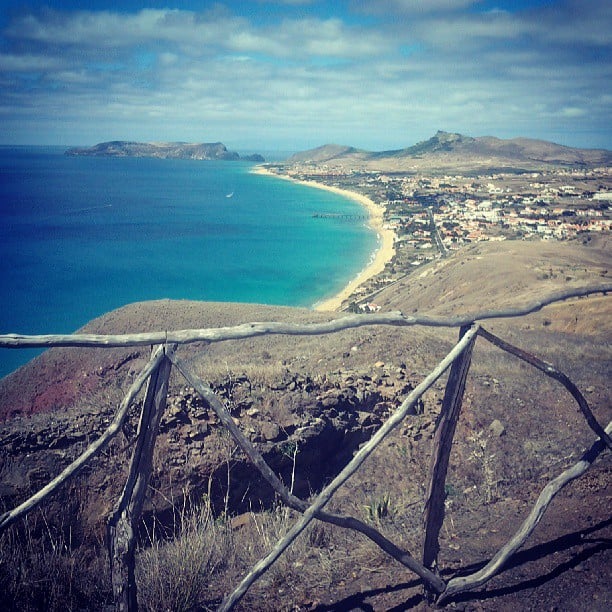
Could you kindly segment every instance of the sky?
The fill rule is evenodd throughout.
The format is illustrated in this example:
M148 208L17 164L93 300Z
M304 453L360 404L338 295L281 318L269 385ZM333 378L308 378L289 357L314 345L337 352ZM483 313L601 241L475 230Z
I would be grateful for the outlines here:
M0 0L0 144L90 145L107 140L222 142L235 151L300 151L332 142L377 151L408 147L443 130L472 136L531 137L571 146L612 149L612 2L605 0L229 0L214 2L203 0Z

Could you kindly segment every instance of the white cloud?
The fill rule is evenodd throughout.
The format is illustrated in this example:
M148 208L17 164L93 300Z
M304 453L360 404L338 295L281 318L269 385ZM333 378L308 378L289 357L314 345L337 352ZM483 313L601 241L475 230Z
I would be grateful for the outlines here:
M165 52L161 52L158 56L159 61L161 65L166 66L171 66L176 64L179 60L179 56L175 53Z
M438 12L444 12L457 11L477 4L482 0L353 0L353 4L362 11L370 13L387 14L398 14L420 15Z
M11 133L58 124L59 115L67 133L89 135L85 142L113 137L193 140L210 138L214 127L216 139L265 138L283 133L297 142L315 137L366 147L375 140L383 147L406 146L440 128L476 134L507 132L545 137L542 126L555 124L572 130L579 121L582 132L609 136L610 86L610 48L600 43L610 23L609 11L585 0L583 12L573 3L563 12L542 9L535 13L497 11L484 13L463 10L477 2L436 0L427 4L429 10L407 16L418 3L397 1L374 3L394 8L395 13L362 19L322 18L311 12L304 18L285 18L261 22L231 13L226 6L205 13L147 9L134 13L80 11L71 13L45 11L18 16L4 29L4 53L0 54L0 111L5 119L0 135ZM572 11L578 13L570 23L563 19Z
M586 111L582 108L572 107L565 107L561 109L560 114L564 117L581 117L586 115Z
M241 17L212 14L199 14L189 11L144 9L135 14L81 11L73 14L50 12L26 15L15 20L5 31L7 38L32 44L101 50L110 48L116 51L141 45L166 45L195 57L205 55L210 49L241 53L258 53L285 58L309 56L321 56L358 57L380 53L385 47L385 37L372 30L348 26L338 19L320 19L312 18L284 21L273 27L258 27Z
M25 55L11 54L0 54L0 72L37 72L61 69L67 65L61 58L41 55L23 54Z
M321 0L255 0L262 4L272 4L294 6L301 6L310 5L315 3Z

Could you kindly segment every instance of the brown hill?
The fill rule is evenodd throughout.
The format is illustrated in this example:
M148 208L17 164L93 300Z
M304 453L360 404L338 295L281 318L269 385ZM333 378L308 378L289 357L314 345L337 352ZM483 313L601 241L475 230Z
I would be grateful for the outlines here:
M294 154L286 161L291 163L304 162L324 163L333 160L348 158L352 160L363 160L368 158L372 154L367 151L348 146L332 144L328 144L310 150Z
M352 167L386 171L447 171L451 170L477 172L500 170L526 170L556 167L578 167L585 168L611 165L612 161L612 152L607 150L573 148L545 141L523 138L506 140L488 136L475 138L459 134L438 131L432 138L403 149L377 152L372 152L339 145L328 145L296 154L288 159L287 163L320 163L348 169Z
M384 420L411 387L419 382L453 345L457 329L366 327L328 335L298 338L279 336L180 347L181 354L221 395L240 424L287 482L295 475L296 492L304 497L319 487ZM475 349L448 477L447 519L442 537L441 570L454 573L488 559L518 527L544 484L574 462L594 438L568 393L558 384L479 339ZM0 383L0 406L7 419L0 429L0 495L7 508L52 477L105 427L123 394L147 358L148 349L52 349ZM470 596L471 604L457 603L462 609L513 610L534 607L569 610L608 610L612 603L609 583L611 466L609 453L581 480L571 484L554 503L531 540L503 574ZM500 306L519 305L560 288L600 282L609 275L609 245L603 241L591 247L565 243L507 242L476 245L424 268L381 293L377 300L386 309L414 313L462 314ZM415 577L359 538L326 528L312 533L275 579L254 587L243 609L409 609L429 610ZM215 420L179 377L172 377L168 412L163 420L154 477L155 496L148 510L163 522L171 511L168 501L210 493L216 510L238 513L270 504L268 493L244 460L232 450ZM419 557L421 503L436 419L444 387L443 380L424 396L423 404L333 499L334 509L374 521L390 537ZM489 321L484 326L564 370L584 393L598 420L605 425L612 417L610 386L610 298L596 296L557 304L525 318ZM128 305L89 323L86 331L105 333L220 326L263 320L315 322L342 315L258 305L161 301ZM73 542L89 549L102 540L104 518L120 491L131 435L129 429L73 486L62 491L44 511L44 531L69 527ZM206 607L237 582L245 568L228 563L211 584ZM237 532L237 545L249 550L265 519L256 512L253 531ZM298 448L294 465L287 448ZM12 564L0 564L0 579Z
M433 314L447 315L476 313L485 309L500 309L506 307L518 307L538 299L544 295L571 288L609 280L611 274L610 237L602 237L590 248L576 242L539 241L522 241L481 242L469 245L450 258L438 260L399 281L379 294L375 300L387 310L400 310L407 314L414 312L429 312ZM598 336L609 333L609 322L603 318L589 319L577 322L572 331L581 334ZM523 327L524 319L505 320L510 328ZM552 328L561 330L560 323L552 321ZM598 300L592 297L588 302L591 306ZM564 309L560 306L552 308Z

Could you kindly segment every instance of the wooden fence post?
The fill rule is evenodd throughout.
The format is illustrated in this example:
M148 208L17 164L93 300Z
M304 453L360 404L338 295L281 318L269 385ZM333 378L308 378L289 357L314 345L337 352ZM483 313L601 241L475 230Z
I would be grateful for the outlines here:
M112 584L116 612L134 612L138 609L135 576L136 529L141 515L152 469L153 453L160 420L165 408L169 378L172 364L168 355L174 352L175 347L165 347L166 355L157 368L150 376L143 404L136 441L127 479L120 499L108 523L108 542Z
M446 477L455 429L460 413L467 375L470 367L472 350L476 336L475 335L470 344L457 359L453 362L447 383L434 441L427 494L425 499L424 516L425 535L423 549L423 564L426 568L435 570L439 549L439 533L444 520L445 488ZM470 326L462 326L460 332L460 340L468 331ZM427 584L425 589L430 590Z

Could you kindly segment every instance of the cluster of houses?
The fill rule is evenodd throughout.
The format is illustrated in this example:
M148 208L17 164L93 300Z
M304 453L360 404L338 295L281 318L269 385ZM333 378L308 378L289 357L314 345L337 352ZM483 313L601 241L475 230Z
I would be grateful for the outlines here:
M432 242L433 232L437 231L446 249L453 249L469 242L510 238L570 239L591 232L604 232L612 230L612 215L610 208L612 189L609 170L603 168L599 173L593 172L585 179L583 172L575 184L567 184L567 172L549 172L544 176L539 174L521 175L496 175L473 178L447 176L438 178L400 177L381 177L381 183L390 197L384 202L387 210L386 225L398 233L398 241L414 248L426 249ZM587 188L594 186L599 190L595 191ZM538 181L529 180L537 177Z
M466 243L485 240L502 240L508 238L570 239L592 232L604 232L612 230L612 168L548 170L544 172L505 173L470 176L459 175L435 176L339 169L325 166L296 166L284 171L296 178L306 178L364 193L386 206L385 227L392 229L397 233L397 247L411 249L410 264L417 265L432 258L426 251L435 247L433 233L436 229L446 249L455 249ZM432 227L430 210L436 223Z
M387 173L358 169L349 170L313 164L297 164L290 167L279 167L277 171L297 179L312 180L364 194L385 207L384 227L395 231L395 256L383 273L367 281L351 296L350 307L356 311L375 312L380 308L372 299L378 291L418 266L471 242L512 239L539 239L562 240L581 238L587 242L593 233L609 232L612 228L612 168L548 170L544 172L503 173L474 176L429 176L398 172Z

